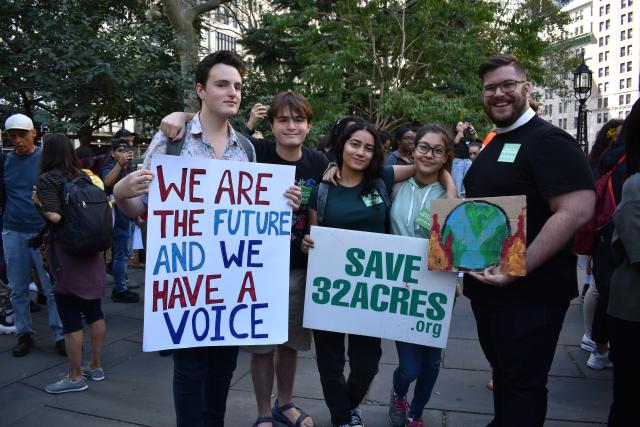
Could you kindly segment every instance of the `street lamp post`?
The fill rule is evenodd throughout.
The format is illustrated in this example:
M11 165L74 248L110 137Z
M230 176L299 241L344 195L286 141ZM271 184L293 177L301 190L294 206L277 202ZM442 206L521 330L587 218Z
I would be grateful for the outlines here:
M584 54L582 54L581 63L573 72L574 77L573 84L575 97L579 104L577 130L576 140L587 156L589 148L587 134L587 113L586 102L591 94L592 88L592 72L585 63L584 58Z

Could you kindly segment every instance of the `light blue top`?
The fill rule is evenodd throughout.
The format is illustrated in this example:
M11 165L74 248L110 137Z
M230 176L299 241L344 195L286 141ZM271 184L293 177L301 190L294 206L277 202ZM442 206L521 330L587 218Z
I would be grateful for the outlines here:
M412 237L429 238L430 225L427 229L415 222L420 212L424 209L430 210L431 200L436 199L444 198L446 194L445 188L437 181L434 183L421 187L413 177L402 184L394 198L391 209L391 230L392 234ZM430 211L428 217L430 223Z

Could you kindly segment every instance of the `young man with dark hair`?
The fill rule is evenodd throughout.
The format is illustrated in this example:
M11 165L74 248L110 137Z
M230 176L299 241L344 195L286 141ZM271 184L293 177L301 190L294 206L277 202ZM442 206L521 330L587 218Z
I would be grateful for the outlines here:
M479 66L484 110L496 126L496 135L472 164L464 180L467 196L479 198L525 194L527 198L527 224L526 277L503 276L497 267L489 267L484 272L466 274L464 280L464 294L470 298L482 348L493 369L494 418L489 426L543 426L547 405L547 378L564 318L571 299L577 296L576 256L572 252L573 237L577 229L591 217L595 199L593 181L584 154L570 135L535 115L528 102L531 89L522 65L512 55L497 55Z
M180 155L221 160L255 161L255 153L252 145L242 143L241 138L229 123L229 119L237 113L241 100L242 80L246 69L243 61L235 52L219 51L208 55L199 63L196 72L196 92L201 105L201 110L186 123ZM198 426L217 427L224 425L227 397L238 354L238 346L223 346L180 349L174 351L174 378L173 382L174 400L178 427ZM154 137L145 156L144 168L129 175L117 184L114 190L117 204L132 218L146 212L146 192L153 175L148 169L155 154L166 154L172 139L160 130ZM285 194L294 210L299 207L300 190L292 185Z
M289 322L288 341L281 345L273 346L251 346L247 348L252 352L251 370L258 410L258 416L255 425L261 427L275 426L275 420L288 425L307 427L313 426L313 421L309 416L293 404L292 397L296 371L298 351L309 351L311 342L311 331L302 327L307 261L307 256L301 251L301 243L308 228L307 216L308 208L308 198L312 188L320 182L328 161L323 154L304 145L305 139L311 128L313 115L311 105L303 96L295 92L287 91L278 94L273 98L266 114L275 142L250 138L256 150L256 161L264 163L296 166L296 183L302 190L302 202L292 221L289 284ZM190 118L190 113L174 113L164 119L162 127L169 135L181 135L184 121ZM273 387L274 375L277 380L277 399L272 409L271 405L271 392Z
M185 156L248 161L249 157L239 142L236 133L227 120L237 112L240 102L244 68L226 64L230 59L243 63L236 53L222 51L208 55L199 63L196 73L196 92L202 108L187 125L186 135L181 155ZM173 388L177 422L178 427L203 426L223 426L228 392L238 353L238 346L189 348L174 351L174 371ZM171 141L161 132L157 132L153 139L145 156L144 169L131 174L119 182L114 189L117 205L130 217L138 216L146 211L146 198L138 197L145 194L143 189L152 178L148 169L155 154L165 154Z

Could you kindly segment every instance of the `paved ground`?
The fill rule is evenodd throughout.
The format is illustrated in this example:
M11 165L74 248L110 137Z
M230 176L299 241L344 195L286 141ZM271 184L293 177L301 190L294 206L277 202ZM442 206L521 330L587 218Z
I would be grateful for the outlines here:
M115 304L105 297L104 308L107 318L107 339L104 358L106 381L91 384L86 392L54 396L44 392L42 388L66 373L66 359L56 354L49 340L44 310L34 316L36 347L28 356L18 359L11 357L11 348L15 342L14 336L0 336L0 426L37 426L58 427L93 426L175 426L171 392L172 359L141 351L143 304ZM474 319L467 299L461 296L456 305L448 345L443 358L442 368L425 416L426 426L484 426L491 419L492 399L485 386L490 374L489 367L478 343ZM558 427L604 425L611 399L611 371L591 371L586 365L587 354L577 346L583 332L581 304L573 303L569 309L557 348L549 383L549 398L547 426ZM295 396L297 404L313 416L318 427L330 426L328 411L324 404L313 351L300 354ZM385 342L380 369L363 408L366 427L387 427L388 393L393 371L398 361L393 342ZM227 406L227 426L250 426L256 416L247 353L241 352ZM135 280L143 282L142 270L132 270L130 276Z

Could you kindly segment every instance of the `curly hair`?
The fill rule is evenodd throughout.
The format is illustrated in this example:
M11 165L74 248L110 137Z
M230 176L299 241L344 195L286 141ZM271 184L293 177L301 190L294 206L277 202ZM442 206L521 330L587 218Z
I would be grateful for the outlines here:
M603 154L615 139L615 130L624 123L622 119L611 119L603 125L597 134L596 139L592 147L588 157L589 164L593 166L598 164ZM611 132L613 129L614 133Z

